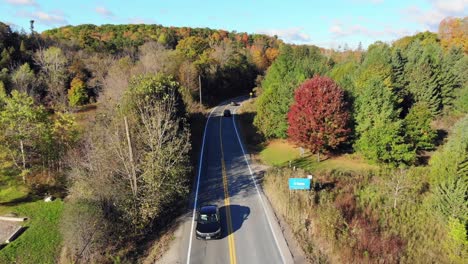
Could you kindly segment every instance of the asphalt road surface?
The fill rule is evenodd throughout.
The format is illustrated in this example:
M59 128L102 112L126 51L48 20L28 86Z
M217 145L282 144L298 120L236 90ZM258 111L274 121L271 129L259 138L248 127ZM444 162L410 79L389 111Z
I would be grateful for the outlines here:
M292 257L276 219L267 200L261 191L256 175L252 173L248 160L244 153L241 141L239 128L235 127L235 110L239 107L223 104L214 109L206 125L198 172L198 177L194 187L191 209L207 204L215 204L219 206L222 225L222 235L220 240L198 240L195 236L195 226L193 210L188 214L181 226L179 236L176 235L177 245L175 251L177 260L173 259L168 262L181 263L266 263L270 264L279 263L293 263ZM233 114L233 117L223 117L223 109L230 109Z

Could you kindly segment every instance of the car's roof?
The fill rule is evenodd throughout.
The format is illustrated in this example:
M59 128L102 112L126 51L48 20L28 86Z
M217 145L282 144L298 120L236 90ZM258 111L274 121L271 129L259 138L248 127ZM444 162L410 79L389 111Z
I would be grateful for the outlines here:
M225 109L224 112L230 112L230 110L229 109Z
M216 205L205 205L207 206L202 206L200 209L200 213L207 214L216 213L217 207Z

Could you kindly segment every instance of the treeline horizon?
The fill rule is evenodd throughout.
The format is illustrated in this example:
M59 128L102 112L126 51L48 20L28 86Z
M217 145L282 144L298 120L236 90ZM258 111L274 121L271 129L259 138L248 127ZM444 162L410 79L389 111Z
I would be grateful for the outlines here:
M109 262L120 260L137 261L148 248L144 242L156 235L179 214L174 205L182 207L188 196L193 174L194 147L199 141L200 127L207 108L229 98L254 92L258 97L255 124L266 139L289 138L312 151L324 154L354 152L377 164L405 169L411 177L402 172L400 179L408 185L419 181L418 190L399 193L397 199L411 197L418 201L416 205L398 205L389 217L389 223L380 225L370 217L385 216L377 205L386 197L377 180L367 180L342 205L356 206L357 199L364 199L359 210L353 211L363 221L372 221L372 228L383 228L381 234L399 236L391 241L416 242L426 223L442 222L430 237L443 240L458 247L453 252L449 247L435 250L458 262L466 237L466 214L455 208L467 206L462 193L467 187L465 164L466 148L466 115L468 103L466 38L461 28L467 19L448 18L441 23L439 34L427 32L401 38L391 44L376 42L366 50L332 51L309 45L290 45L273 36L232 32L205 28L165 27L158 25L91 25L67 26L30 34L12 31L8 25L0 22L0 172L16 179L36 197L52 192L60 197L67 197L60 227L63 239L57 247L61 247L60 262ZM404 234L406 225L397 221L399 215L408 214L412 209L419 212L429 220L413 223L420 234ZM432 123L445 118L458 121L454 135L445 140L443 132L454 124L434 128ZM440 152L431 166L419 161L423 154L438 148ZM397 252L400 260L417 259L421 254L410 255L401 243L392 252ZM304 127L301 120L315 116L322 120L316 128ZM427 208L435 208L429 199L442 201L435 218L431 218ZM321 113L303 115L312 106L320 106ZM434 245L423 244L410 250L435 249ZM340 113L336 119L327 119L331 114L330 105ZM388 258L377 249L371 257ZM368 249L360 245L357 252L364 254ZM331 104L311 100L326 98ZM337 133L335 137L324 138L328 133ZM322 88L331 92L314 92ZM305 144L303 138L314 138ZM430 186L421 191L425 182ZM345 227L349 222L339 222ZM370 214L362 214L367 208ZM172 187L164 185L166 180Z

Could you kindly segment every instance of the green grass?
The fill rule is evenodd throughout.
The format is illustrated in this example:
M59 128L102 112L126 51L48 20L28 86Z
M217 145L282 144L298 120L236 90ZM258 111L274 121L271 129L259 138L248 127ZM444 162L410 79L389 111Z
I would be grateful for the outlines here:
M27 186L24 185L20 176L12 172L2 171L0 174L0 216L9 213L14 213L21 217L26 217L29 219L22 225L28 228L17 239L0 250L0 263L54 263L59 252L61 240L61 236L58 228L60 216L63 208L63 202L59 200L53 202L47 203L30 195Z
M10 180L8 181L1 181L0 188L0 204L3 203L8 202L26 197L28 193L28 189L26 186L22 185L15 184L14 181Z
M268 144L260 153L260 158L262 162L268 165L273 166L286 166L288 162L299 158L299 149L286 142L287 141L277 140L278 141L273 141Z
M305 157L296 159L292 161L292 165L303 169L307 171L324 172L329 172L333 171L342 172L362 172L371 170L378 169L378 166L369 164L363 159L357 155L353 154L354 155L344 155L327 159L317 163L316 155L309 155Z
M260 158L262 162L268 165L282 167L289 166L290 161L292 166L303 169L310 172L328 172L332 171L349 172L361 172L376 169L379 167L370 164L356 154L332 157L317 163L316 156L306 152L304 157L300 157L299 149L286 141L282 140L277 140L269 143L260 153Z
M21 236L4 248L0 250L0 263L55 263L60 248L61 240L61 236L58 228L59 224L59 220L63 209L63 202L59 200L47 203L41 200L20 204L7 208L11 211L16 213L20 216L26 216L29 220L24 223L27 228Z

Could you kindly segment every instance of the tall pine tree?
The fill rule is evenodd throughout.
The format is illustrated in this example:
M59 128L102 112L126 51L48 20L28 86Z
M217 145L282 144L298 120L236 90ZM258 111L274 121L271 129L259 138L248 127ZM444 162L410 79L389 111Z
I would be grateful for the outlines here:
M355 119L357 124L356 131L359 137L355 144L356 150L363 154L368 159L375 162L379 162L397 166L403 164L410 164L414 162L416 156L414 151L409 144L405 142L402 130L403 126L402 122L399 118L399 111L396 106L397 104L396 98L391 89L387 88L379 79L373 79L364 87L362 93L357 99L356 103L357 111Z
M462 48L452 47L444 57L442 65L441 78L441 91L443 107L446 108L450 108L452 105L457 91L462 85L462 77L456 73L457 68L455 64L463 58L463 53L461 49Z
M408 62L405 68L408 84L408 89L415 103L416 102L423 102L427 104L431 112L434 116L440 113L442 107L441 80L441 68L440 64L441 54L441 48L436 44L430 44L423 47L417 42L412 43L408 53Z
M392 69L392 73L391 78L392 82L392 86L398 102L398 106L402 108L402 114L404 115L407 113L410 106L410 101L408 97L409 96L406 89L408 82L405 77L405 71L404 71L407 60L402 53L401 49L397 48L392 51L392 59L391 63Z

